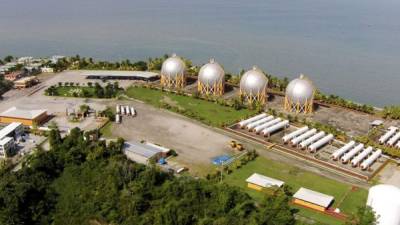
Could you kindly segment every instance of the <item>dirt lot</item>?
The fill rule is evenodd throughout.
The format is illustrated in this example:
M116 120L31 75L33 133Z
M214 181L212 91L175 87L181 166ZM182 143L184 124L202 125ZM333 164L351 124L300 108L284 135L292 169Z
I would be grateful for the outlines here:
M386 184L390 184L396 186L400 188L400 166L399 166L394 163L389 163L382 171L379 175L379 181Z

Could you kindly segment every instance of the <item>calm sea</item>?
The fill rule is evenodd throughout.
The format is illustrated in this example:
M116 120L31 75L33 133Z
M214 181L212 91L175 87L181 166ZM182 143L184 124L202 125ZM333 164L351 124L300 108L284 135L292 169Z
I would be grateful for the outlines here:
M65 1L56 0L0 0L0 57L10 54L21 56L27 55L44 56L55 54L93 56L99 59L114 60L128 58L135 60L175 52L200 64L205 62L212 56L231 72L238 72L255 64L272 74L279 76L296 77L300 72L310 76L321 90L328 93L335 93L358 102L374 104L380 106L388 104L400 104L400 1L396 0L225 0L72 0Z

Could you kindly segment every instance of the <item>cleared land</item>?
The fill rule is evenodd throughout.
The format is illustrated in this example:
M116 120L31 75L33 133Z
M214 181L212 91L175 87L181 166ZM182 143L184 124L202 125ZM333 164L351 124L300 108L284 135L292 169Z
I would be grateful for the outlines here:
M264 175L284 181L287 185L291 187L293 192L296 192L300 187L304 187L330 195L335 196L335 201L332 207L340 208L342 212L349 214L350 213L354 213L358 206L362 206L365 204L368 193L366 189L358 188L353 188L353 186L346 184L306 171L294 166L280 163L263 157L258 157L257 159L245 165L241 168L226 176L224 182L243 188L253 197L260 200L264 197L265 194L248 188L245 180L252 174L256 172ZM333 224L340 224L340 221L334 218L306 209L298 208L300 210L299 214L324 223ZM329 221L325 221L325 219L329 219Z
M220 105L220 104L182 95L178 95L173 93L164 92L147 88L139 87L129 87L126 92L127 96L140 100L157 107L170 107L176 109L175 111L182 114L199 120L207 124L215 126L220 126L232 123L241 119L246 118L256 113L250 110L246 109L235 110L235 109L231 107Z

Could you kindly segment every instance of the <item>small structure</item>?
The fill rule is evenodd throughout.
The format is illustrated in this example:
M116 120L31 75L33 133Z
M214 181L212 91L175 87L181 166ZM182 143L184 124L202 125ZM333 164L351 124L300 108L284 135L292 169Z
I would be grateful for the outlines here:
M247 103L252 104L256 102L263 104L265 104L267 100L267 92L268 80L266 76L260 69L255 66L253 66L253 68L245 73L243 75L240 81L240 88L239 93L240 97L244 99Z
M53 73L54 71L55 70L51 67L41 67L41 72L44 73Z
M308 189L302 187L293 195L294 201L294 203L299 205L319 211L325 211L332 203L334 199L334 197Z
M40 125L47 121L48 118L47 111L42 109L36 110L31 110L23 109L15 107L11 107L11 108L1 113L0 114L0 123L6 123L6 124L14 122L19 122L26 126L32 126L33 124Z
M12 137L6 137L0 140L0 158L4 158L7 157L7 154L13 151L15 147L14 140Z
M225 77L225 73L223 69L214 59L210 59L209 63L206 64L202 66L199 72L198 79L198 90L201 94L210 95L220 96L223 95L224 91L225 80L224 75Z
M124 147L124 153L127 157L129 159L136 162L144 164L148 164L153 161L153 162L157 162L159 159L163 157L163 151L160 149L153 146L136 142L132 141L128 142L125 142Z
M17 122L13 122L2 129L0 131L0 140L1 140L7 137L12 137L10 138L16 139L24 133L24 128L22 124L22 123Z
M186 84L186 80L185 73L186 67L184 61L179 57L175 54L172 54L172 56L165 60L162 65L161 72L161 79L160 81L162 86L168 88L172 88L179 89L183 88Z
M254 189L258 191L261 191L265 189L265 188L278 187L282 187L284 183L285 182L275 179L265 176L261 175L257 173L254 173L248 178L246 180L248 188Z
M28 76L30 77L25 77L18 80L14 81L14 87L18 89L21 89L28 88L38 83L39 82L36 76Z
M370 123L371 128L372 127L376 127L380 126L384 124L384 121L382 120L375 120L371 122Z
M377 185L370 188L367 201L367 205L370 206L375 213L377 217L377 225L400 225L400 189L394 186L390 185L380 184L382 185Z
M313 105L315 90L315 88L311 80L305 77L302 73L299 78L292 80L288 85L286 89L286 93L284 103L284 108L286 111L298 113L303 113L307 114L313 112Z

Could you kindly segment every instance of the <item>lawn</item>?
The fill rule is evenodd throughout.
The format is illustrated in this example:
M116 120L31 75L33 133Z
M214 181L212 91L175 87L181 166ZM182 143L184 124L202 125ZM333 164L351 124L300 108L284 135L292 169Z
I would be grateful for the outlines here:
M159 90L141 87L131 87L126 90L126 95L132 98L140 100L157 107L167 108L164 106L169 105L168 109L201 121L206 124L214 126L220 126L233 123L241 119L243 119L255 114L255 112L248 109L243 109L237 110L231 107L221 105L215 102L198 99L193 97L166 92Z
M337 207L341 209L341 211L347 214L354 213L359 206L363 206L365 204L368 192L364 189L360 188L352 191L352 186L347 184L312 173L293 166L284 164L270 160L260 156L254 161L250 162L241 168L226 176L225 181L226 183L244 188L252 197L259 200L263 199L264 195L263 193L247 188L247 183L244 181L254 172L284 181L287 185L291 187L293 193L297 191L300 187L304 187L310 189L326 194L334 196L335 200L333 207ZM324 217L323 221L327 224L340 224L340 221L333 218L307 209L299 208L300 210L299 214L306 217L312 218L319 221ZM327 219L330 221L325 221Z
M109 121L110 122L106 122L108 123L104 125L100 130L101 135L106 138L110 138L112 137L112 133L113 123Z

